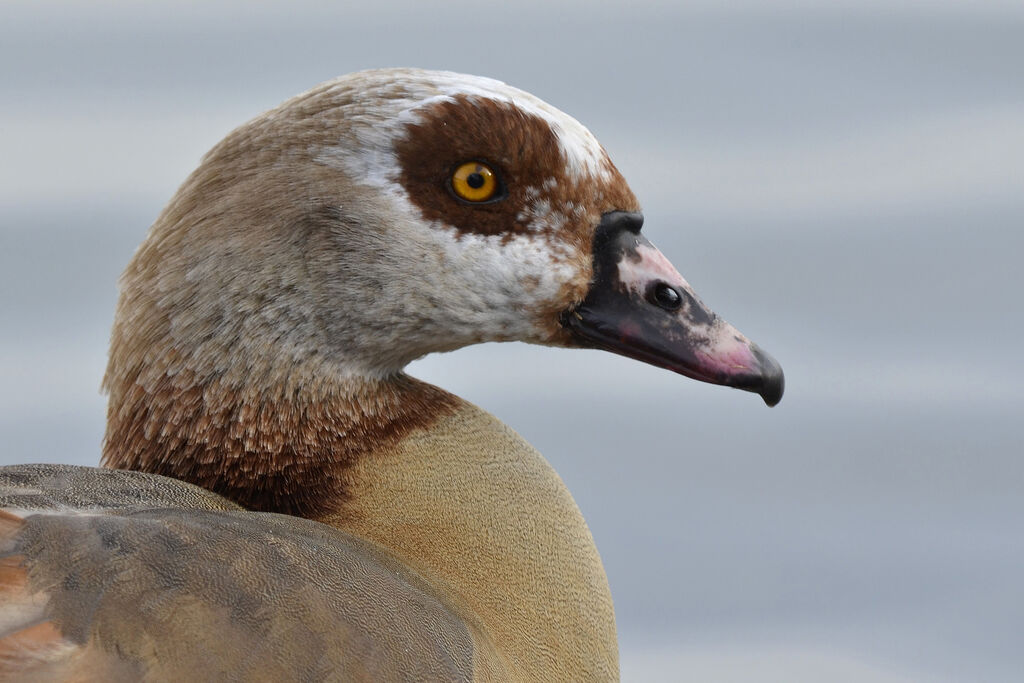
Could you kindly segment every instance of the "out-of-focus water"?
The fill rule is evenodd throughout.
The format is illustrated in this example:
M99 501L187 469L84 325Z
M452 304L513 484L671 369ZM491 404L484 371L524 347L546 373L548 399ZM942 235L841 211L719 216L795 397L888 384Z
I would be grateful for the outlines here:
M710 305L776 356L787 370L787 396L770 411L755 396L703 385L608 354L489 344L417 362L411 371L491 410L536 444L566 479L591 526L609 572L621 630L624 680L805 681L1017 680L1024 667L1024 515L1022 311L1019 263L1024 244L1024 12L1012 3L851 3L817 7L797 2L678 6L644 2L616 10L571 2L482 9L471 3L341 6L252 4L103 3L91 7L45 2L9 6L0 34L0 461L97 462L105 402L98 392L119 273L155 215L205 151L234 125L325 78L361 68L403 64L492 75L539 95L587 123L604 143L646 207L646 230Z

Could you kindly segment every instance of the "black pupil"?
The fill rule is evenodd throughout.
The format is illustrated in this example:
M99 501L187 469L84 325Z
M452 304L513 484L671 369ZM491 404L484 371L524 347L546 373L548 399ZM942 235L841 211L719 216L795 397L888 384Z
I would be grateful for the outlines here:
M469 186L474 189L479 189L484 185L485 181L484 177L481 173L477 172L473 172L467 176L466 181Z
M676 289L665 283L658 283L654 291L654 297L657 304L662 307L669 310L675 310L681 305L682 299L680 295Z

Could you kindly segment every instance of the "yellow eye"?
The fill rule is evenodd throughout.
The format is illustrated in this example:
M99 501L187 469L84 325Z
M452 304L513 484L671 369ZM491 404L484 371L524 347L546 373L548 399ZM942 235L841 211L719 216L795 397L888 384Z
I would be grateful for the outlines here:
M453 172L451 178L451 186L457 197L470 202L485 202L496 197L500 188L499 182L496 173L488 166L478 161L471 161L460 164Z

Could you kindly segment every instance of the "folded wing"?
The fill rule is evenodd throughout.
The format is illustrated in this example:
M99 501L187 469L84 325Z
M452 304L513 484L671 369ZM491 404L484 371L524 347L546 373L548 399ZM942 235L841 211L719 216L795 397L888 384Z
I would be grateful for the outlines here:
M473 672L473 643L467 626L419 575L370 543L316 522L281 515L248 512L199 489L151 475L61 466L0 467L0 581L0 680L209 680L471 680ZM84 500L81 487L67 488L68 479L87 480L91 499Z

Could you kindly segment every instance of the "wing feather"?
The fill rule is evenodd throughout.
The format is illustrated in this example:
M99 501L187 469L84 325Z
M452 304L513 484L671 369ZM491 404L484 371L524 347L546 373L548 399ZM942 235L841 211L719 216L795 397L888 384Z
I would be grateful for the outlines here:
M472 680L473 644L468 627L427 581L375 545L324 525L295 517L242 511L233 506L167 507L175 498L164 489L153 507L145 499L126 504L127 491L107 491L110 502L94 495L86 506L63 499L41 476L17 481L18 494L6 498L0 484L0 503L14 504L0 514L0 679L79 680L95 679L202 680ZM34 498L40 512L25 509L27 496ZM74 477L88 478L89 468L79 468ZM195 502L195 491L184 497Z

